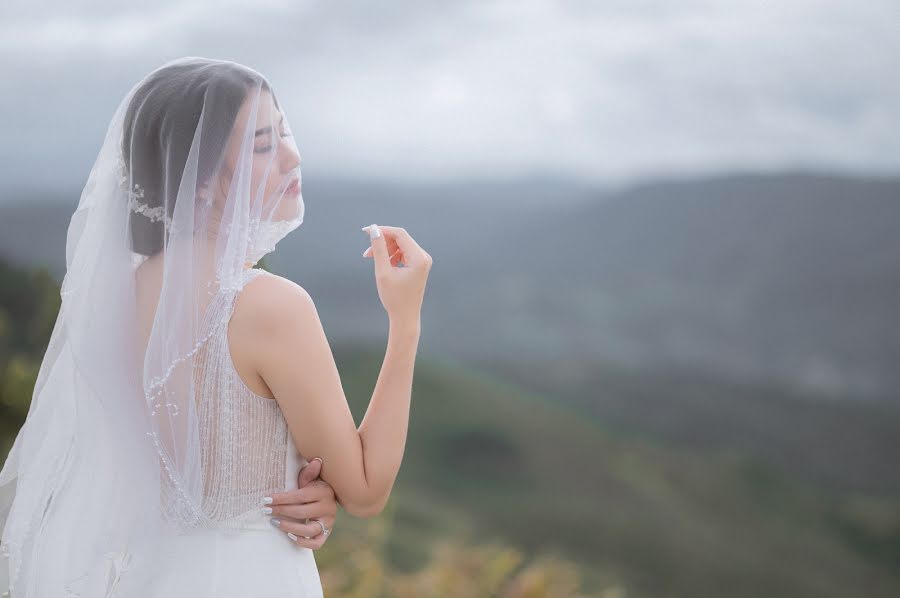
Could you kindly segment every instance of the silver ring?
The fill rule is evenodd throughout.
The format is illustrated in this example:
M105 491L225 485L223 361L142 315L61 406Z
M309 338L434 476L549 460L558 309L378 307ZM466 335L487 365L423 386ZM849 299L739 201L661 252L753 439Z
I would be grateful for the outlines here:
M322 522L322 521L318 519L316 519L312 520L319 524L322 529L322 534L327 537L330 532Z

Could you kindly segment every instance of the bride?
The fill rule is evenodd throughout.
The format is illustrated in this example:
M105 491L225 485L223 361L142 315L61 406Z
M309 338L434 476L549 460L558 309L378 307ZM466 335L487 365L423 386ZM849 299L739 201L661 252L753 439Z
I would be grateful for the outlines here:
M3 589L15 598L200 598L322 596L322 589L313 552L328 534L327 505L331 491L347 513L361 517L377 516L390 496L405 450L414 364L420 333L420 310L432 259L402 227L369 225L366 257L373 257L377 293L390 319L386 355L365 416L357 429L347 403L335 363L313 301L302 286L253 266L303 221L299 152L272 83L254 69L229 61L186 56L163 64L133 86L116 110L69 226L61 308L39 373L28 416L0 473L0 505L5 518L1 546L8 580ZM318 461L320 494L290 492L313 454Z

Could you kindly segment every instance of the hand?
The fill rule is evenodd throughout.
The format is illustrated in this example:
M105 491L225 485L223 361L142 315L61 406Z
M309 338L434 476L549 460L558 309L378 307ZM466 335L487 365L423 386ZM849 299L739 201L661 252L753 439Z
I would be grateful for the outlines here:
M388 226L373 225L361 229L369 233L371 245L363 254L363 258L374 254L376 283L381 301L391 319L399 319L403 321L418 321L426 283L433 261L430 255L420 247L404 228Z
M333 488L323 480L319 479L322 463L320 457L315 457L302 468L298 477L298 489L285 492L272 494L273 502L269 505L272 509L272 517L281 521L278 528L286 532L297 545L315 549L322 547L333 529L336 517L337 505ZM322 533L322 528L314 519L320 520L329 532L328 536Z

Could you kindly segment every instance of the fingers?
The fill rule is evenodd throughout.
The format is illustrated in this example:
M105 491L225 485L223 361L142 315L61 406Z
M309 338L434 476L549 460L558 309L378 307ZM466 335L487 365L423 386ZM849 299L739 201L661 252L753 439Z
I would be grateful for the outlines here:
M285 533L296 545L316 549L321 548L329 537L323 533L322 526L313 521L317 519L330 531L336 520L337 505L331 485L318 478L323 462L320 457L314 457L302 468L298 477L299 489L271 494L271 501L267 506L266 512L271 515L270 522Z
M278 506L300 504L325 500L333 496L333 488L322 480L318 479L313 481L301 488L271 494L272 501L265 505L274 508Z
M297 536L291 539L296 545L316 550L322 547L328 537L321 534L313 539L308 539L301 536ZM291 537L289 532L288 537Z
M397 245L404 255L408 264L412 265L418 262L417 258L421 256L422 250L415 241L404 228L381 225L381 229L385 237L390 238L395 241Z
M314 503L308 503L301 505L284 505L276 507L272 507L271 517L288 519L303 520L309 518L323 518L328 516L332 517L336 515L336 509L331 509L319 502Z
M385 235L384 237L389 254L393 255L400 250L394 235ZM363 252L363 257L370 257L372 254L372 245L370 241L370 245ZM362 230L368 232L370 226L363 227ZM383 227L379 226L379 230Z
M320 457L315 457L306 464L300 471L298 478L298 488L302 488L314 480L319 477L322 465L322 461Z
M376 273L385 271L390 265L389 251L385 237L379 225L373 224L361 229L369 234L370 238L372 253L375 259L375 267Z
M390 256L390 261L392 266L396 266L401 262L403 258L402 250L398 248L392 252ZM371 254L371 246L364 250L362 257L369 257Z
M328 537L323 531L322 526L311 517L307 523L301 521L281 520L277 526L280 530L284 531L295 544L313 549L318 549L324 544ZM333 522L321 517L320 520L327 530L331 533Z
M390 261L393 266L398 266L401 261L402 261L403 255L402 251L398 248L390 257Z
M431 256L417 244L404 228L378 225L382 235L385 239L390 257L389 259L392 266L398 266L402 261L406 267L418 265L423 266L427 269L431 267L433 260ZM371 256L374 247L370 246L363 251L362 256L367 257ZM363 227L363 230L368 230L371 226Z

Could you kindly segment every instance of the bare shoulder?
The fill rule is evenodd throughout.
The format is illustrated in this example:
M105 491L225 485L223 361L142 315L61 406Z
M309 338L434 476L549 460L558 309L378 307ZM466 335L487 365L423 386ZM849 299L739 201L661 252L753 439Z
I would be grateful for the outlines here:
M300 351L310 338L314 338L323 333L317 313L311 297L303 287L288 279L265 271L248 281L237 296L229 324L229 342L235 367L247 386L258 395L271 398L273 393L263 376L266 366L280 366L280 357L288 353L295 354Z
M239 294L235 304L233 317L235 328L241 330L250 345L270 341L288 326L300 326L310 324L312 320L318 321L318 317L312 297L302 286L287 278L269 272L265 272L248 281Z
M239 299L251 306L271 308L276 308L290 302L300 300L310 300L309 294L302 286L289 279L270 272L263 272L246 283L240 294Z

